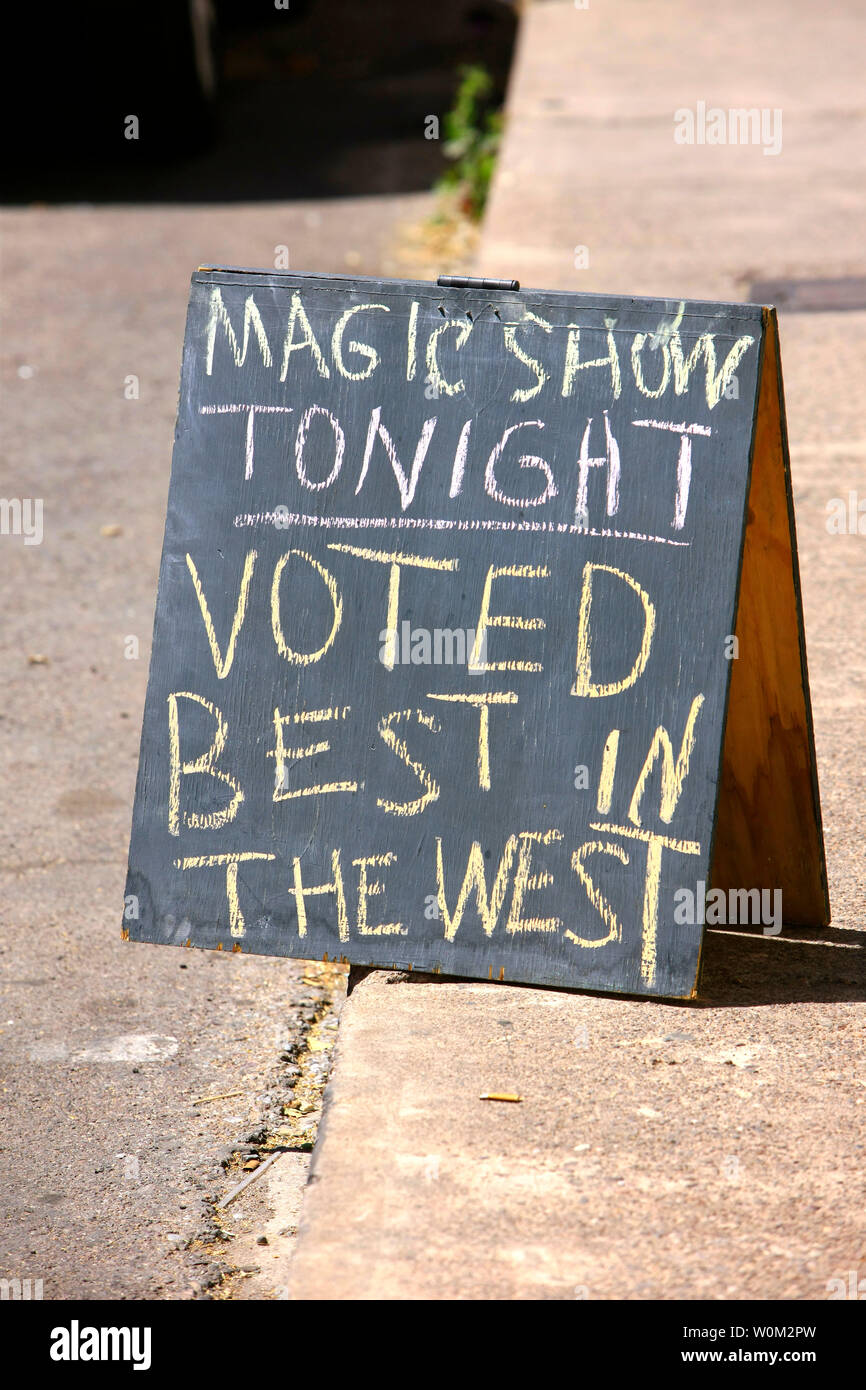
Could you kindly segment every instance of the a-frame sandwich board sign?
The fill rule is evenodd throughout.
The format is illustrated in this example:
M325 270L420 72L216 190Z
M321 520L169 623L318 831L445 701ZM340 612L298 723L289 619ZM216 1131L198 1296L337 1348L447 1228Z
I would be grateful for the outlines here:
M758 306L520 290L506 282L432 283L202 267L193 275L122 929L131 940L353 962L478 978L677 997L696 993L708 890L781 890L786 922L820 924L829 918L775 312Z

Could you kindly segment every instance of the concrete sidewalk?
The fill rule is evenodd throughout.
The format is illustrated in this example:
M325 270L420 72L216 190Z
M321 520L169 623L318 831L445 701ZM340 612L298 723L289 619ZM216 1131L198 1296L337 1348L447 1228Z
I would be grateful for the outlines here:
M709 932L703 998L695 1004L654 1002L372 972L358 983L346 1006L293 1269L295 1299L554 1298L824 1299L831 1280L866 1275L864 1197L866 935L862 784L866 755L866 537L827 533L827 503L856 489L866 497L866 429L863 424L866 314L782 314L781 327L811 682L834 919L832 928L764 938L741 932ZM621 0L580 9L556 0L527 9L509 101L507 133L484 231L478 272L562 289L744 299L757 279L863 275L865 122L861 86L864 21L857 1L712 5L705 0ZM710 105L782 110L782 153L766 156L760 147L676 145L674 111ZM516 1091L519 1105L480 1101L486 1091Z

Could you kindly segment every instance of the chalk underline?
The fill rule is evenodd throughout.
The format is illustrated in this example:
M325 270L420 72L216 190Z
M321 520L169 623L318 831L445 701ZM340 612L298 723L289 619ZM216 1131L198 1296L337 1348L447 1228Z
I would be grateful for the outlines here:
M603 528L590 528L575 524L548 522L512 521L488 519L467 520L405 517L376 517L320 516L281 512L279 530L295 526L305 526L341 530L364 529L392 529L448 531L476 531L525 532L582 535L601 538L623 539L668 545L687 549L691 543L651 534ZM272 511L258 514L240 513L234 517L233 525L238 528L266 525L276 526L276 512Z

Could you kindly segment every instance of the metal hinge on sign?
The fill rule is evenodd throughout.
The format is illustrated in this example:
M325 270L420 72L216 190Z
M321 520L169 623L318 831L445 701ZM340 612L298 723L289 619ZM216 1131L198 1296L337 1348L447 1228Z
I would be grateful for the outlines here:
M504 279L484 278L444 275L439 275L437 279L437 286L445 288L491 290L496 291L518 291L520 287L519 281L514 279Z

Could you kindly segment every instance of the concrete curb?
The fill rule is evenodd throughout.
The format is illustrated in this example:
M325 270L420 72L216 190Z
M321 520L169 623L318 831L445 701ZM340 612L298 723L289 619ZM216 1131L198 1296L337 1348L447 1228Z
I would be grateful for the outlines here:
M806 622L835 926L769 939L744 933L709 933L703 1001L677 1004L372 972L356 985L345 1011L291 1277L293 1299L824 1299L831 1280L859 1268L864 1246L863 1083L854 1070L862 1054L866 989L858 769L866 763L864 721L852 721L866 646L861 537L827 537L826 499L845 495L862 463L862 393L835 364L866 353L866 314L783 318L782 329ZM817 35L805 6L792 27L788 0L720 10L705 0L624 1L583 11L557 0L526 10L509 94L507 131L477 260L477 273L563 289L741 299L758 271L806 275L844 275L862 265L858 240L866 207L859 91L859 6L845 3L820 38L824 67L810 62ZM761 150L684 148L672 142L672 111L699 98L694 74L712 101L785 107L791 146L787 159L764 158ZM518 1105L480 1100L490 1090L520 1093ZM588 247L588 266L574 263L577 245ZM814 206L825 209L817 236Z

